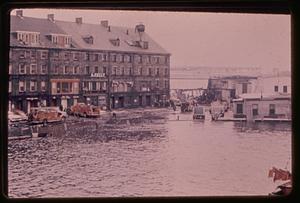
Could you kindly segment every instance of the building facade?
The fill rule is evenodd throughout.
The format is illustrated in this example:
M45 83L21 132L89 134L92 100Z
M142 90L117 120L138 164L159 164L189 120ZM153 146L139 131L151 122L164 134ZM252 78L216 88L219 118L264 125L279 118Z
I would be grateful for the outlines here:
M255 92L257 88L257 77L255 76L241 76L237 75L239 76L232 76L218 77L210 78L208 81L208 89L210 90L214 90L216 95L217 99L230 103L232 99L237 97L242 94L251 93Z
M145 26L140 24L133 28L129 28L110 26L107 21L101 21L98 25L83 23L82 18L76 18L74 22L56 21L53 14L49 14L47 19L24 17L21 10L17 10L17 16L11 16L10 58L9 69L9 109L16 108L28 112L31 107L43 106L62 106L66 108L79 102L110 108L124 108L144 106L152 106L157 101L166 102L169 98L170 76L170 54L162 48L145 33Z
M250 121L258 120L271 119L284 119L291 120L291 94L282 94L278 93L276 94L268 94L270 95L262 94L243 94L237 99L233 99L233 107L234 117L245 118Z

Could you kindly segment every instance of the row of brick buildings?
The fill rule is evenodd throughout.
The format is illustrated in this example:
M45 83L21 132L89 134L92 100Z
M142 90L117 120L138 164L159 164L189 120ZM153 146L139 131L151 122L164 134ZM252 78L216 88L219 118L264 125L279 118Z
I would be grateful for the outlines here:
M27 112L32 108L40 105L51 106L60 106L67 107L80 102L111 108L116 108L146 106L151 106L156 102L166 102L169 98L170 74L170 54L147 35L143 24L139 24L134 28L130 28L110 26L106 20L102 21L97 24L88 24L83 22L82 18L76 18L74 22L56 21L53 14L49 14L46 19L33 18L23 16L22 10L18 10L16 16L11 16L10 58L9 69L9 108L17 108Z

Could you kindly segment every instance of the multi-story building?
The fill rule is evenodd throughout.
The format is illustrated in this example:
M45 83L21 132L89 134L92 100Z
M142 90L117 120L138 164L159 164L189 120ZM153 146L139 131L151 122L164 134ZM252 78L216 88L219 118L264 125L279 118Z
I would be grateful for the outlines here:
M46 19L33 18L23 16L22 10L18 10L15 16L11 16L10 56L9 75L9 108L17 108L28 112L29 108L41 105L50 106L61 106L65 108L79 102L112 108L151 106L157 101L165 101L169 99L170 74L170 54L146 34L144 24L139 24L132 28L110 26L107 20L102 21L98 24L88 24L83 22L82 18L76 18L74 22L56 21L53 14L49 14Z

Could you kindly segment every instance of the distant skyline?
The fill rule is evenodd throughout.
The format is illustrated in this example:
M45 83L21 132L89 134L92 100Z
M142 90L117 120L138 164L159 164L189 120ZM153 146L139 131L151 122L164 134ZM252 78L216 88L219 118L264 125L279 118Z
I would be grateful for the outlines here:
M178 66L230 67L260 67L263 72L275 69L284 70L290 70L291 66L291 30L290 15L252 14L212 13L186 12L135 11L97 10L78 10L56 9L23 9L23 16L42 18L47 18L47 14L51 13L55 15L55 19L65 21L75 21L75 17L83 17L83 23L99 24L101 20L108 20L110 25L115 26L135 27L136 24L143 23L146 27L145 31L166 50L171 53L171 67ZM13 10L11 15L15 15L15 10Z

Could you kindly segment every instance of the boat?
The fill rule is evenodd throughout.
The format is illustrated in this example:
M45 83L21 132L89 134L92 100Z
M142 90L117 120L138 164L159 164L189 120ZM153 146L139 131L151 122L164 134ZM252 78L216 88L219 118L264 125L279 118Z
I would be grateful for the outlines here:
M291 178L292 176L290 172L288 170L278 169L274 167L273 168L269 170L269 178L273 178L273 180L274 182L278 180L284 181L288 181L276 187L275 191L274 191L268 194L271 196L279 196L288 195L291 193L292 187L292 182Z
M288 182L282 184L276 187L278 188L274 189L276 190L272 192L268 195L273 196L282 196L289 195L291 193L292 187L292 181L288 181Z

